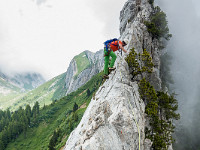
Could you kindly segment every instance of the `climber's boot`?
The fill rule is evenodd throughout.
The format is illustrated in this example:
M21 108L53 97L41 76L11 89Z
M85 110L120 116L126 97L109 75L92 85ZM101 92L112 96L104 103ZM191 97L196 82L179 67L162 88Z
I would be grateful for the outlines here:
M116 69L115 67L109 67L109 71L112 71Z
M109 79L109 76L108 75L104 75L103 78L105 79Z

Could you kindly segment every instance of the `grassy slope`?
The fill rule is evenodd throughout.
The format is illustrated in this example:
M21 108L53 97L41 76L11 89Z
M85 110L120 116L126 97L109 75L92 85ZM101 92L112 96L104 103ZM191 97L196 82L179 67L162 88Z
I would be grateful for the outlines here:
M15 110L16 109L20 107L18 106L26 106L26 104L30 104L32 106L37 100L40 104L40 106L47 105L51 103L52 103L52 101L60 98L64 96L65 92L64 86L65 82L65 73L62 74L54 78L43 84L37 88L25 94L21 95L21 96L10 108L11 110Z
M62 98L58 101L48 106L47 106L40 111L40 122L38 126L38 127L29 128L26 137L22 134L14 141L8 145L7 149L5 150L28 150L26 149L33 150L47 150L50 139L52 137L54 130L58 129L58 128L62 130L62 135L56 147L57 150L64 146L71 131L69 128L69 121L70 121L72 117L72 113L68 113L73 109L73 106L75 102L80 106L86 105L86 107L80 108L76 111L79 117L78 121L73 123L73 128L75 128L78 124L82 117L93 95L102 83L102 73L95 75L89 82L88 82L83 86L76 91L72 93L67 96ZM87 90L88 88L91 92L90 96L87 95Z
M20 90L21 89L9 83L1 78L0 79L0 85L2 85L7 88L11 89L13 91L19 92Z
M19 99L17 98L20 98L22 93L17 93L13 92L5 96L4 95L0 95L0 109L4 110L9 107Z
M75 60L77 65L78 71L76 75L74 76L77 77L80 73L81 72L85 69L90 65L90 63L87 57L86 56L85 52L82 52L82 53L74 57Z
M5 96L0 94L0 109L4 109L8 108L11 110L15 110L22 106L22 107L27 105L28 104L32 106L37 100L39 102L41 106L50 104L52 101L60 98L64 96L65 96L66 91L64 88L65 81L65 77L66 73L64 73L52 79L35 89L27 93L22 93L20 92L20 88L18 88L8 83L2 79L0 77L0 85L3 85L11 90L11 93ZM73 77L75 78L85 69L91 64L83 51L82 53L74 57L75 60L77 64L78 71L76 75Z
M12 105L13 101L17 100L16 99L16 97L17 97L21 94L20 90L21 89L15 86L0 78L0 83L1 87L4 87L4 91L6 88L7 93L3 94L1 92L0 97L0 109L10 107L8 106Z

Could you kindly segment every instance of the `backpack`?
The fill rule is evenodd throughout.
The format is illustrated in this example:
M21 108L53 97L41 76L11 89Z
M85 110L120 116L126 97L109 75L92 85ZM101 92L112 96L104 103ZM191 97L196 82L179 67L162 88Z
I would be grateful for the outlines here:
M108 53L110 47L110 43L114 41L118 41L118 39L116 38L112 39L111 39L104 42L104 47Z

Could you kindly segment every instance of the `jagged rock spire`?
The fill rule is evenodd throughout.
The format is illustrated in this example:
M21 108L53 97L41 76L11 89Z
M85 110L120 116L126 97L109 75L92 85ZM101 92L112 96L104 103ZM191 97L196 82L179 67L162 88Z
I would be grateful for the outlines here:
M91 101L79 125L71 134L66 143L65 150L92 150L96 149L113 150L150 150L151 145L151 141L145 138L145 132L144 134L145 126L148 125L145 113L145 105L138 92L138 85L136 81L135 82L131 81L131 77L128 66L125 60L126 54L122 58L119 54L115 64L116 70L111 73L108 80L101 86ZM149 78L149 80L155 88L159 90L161 87L161 80L159 76L160 64L160 52L158 51L159 43L155 40L153 41L144 24L144 20L148 20L152 11L152 7L147 0L135 1L137 0L128 0L120 13L120 39L128 39L129 43L126 48L128 51L134 47L137 52L142 52L144 48L149 51L153 59L154 67L152 75Z

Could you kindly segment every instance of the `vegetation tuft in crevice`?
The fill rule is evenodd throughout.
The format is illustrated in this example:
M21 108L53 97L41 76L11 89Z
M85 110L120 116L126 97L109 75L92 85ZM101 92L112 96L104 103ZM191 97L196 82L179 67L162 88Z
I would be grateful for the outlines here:
M152 73L153 71L153 67L154 65L152 61L152 57L151 57L149 52L145 49L144 49L142 54L139 53L139 54L136 52L134 48L133 47L130 51L129 55L128 55L125 59L129 66L131 73L133 76L133 78L138 75L139 75L139 74L143 76L143 73Z
M145 79L142 79L139 83L139 92L142 98L146 105L145 109L145 113L148 115L150 128L146 128L145 131L145 136L153 142L152 147L155 150L167 150L168 148L174 141L172 134L174 131L175 127L173 124L173 119L178 120L180 117L180 115L176 113L176 112L178 108L178 103L176 99L175 100L174 95L171 95L171 96L167 93L160 91L156 92L154 88Z
M152 141L152 149L157 150L167 150L168 148L174 141L172 134L174 131L175 127L173 124L173 119L178 120L180 117L180 115L176 113L176 112L178 108L178 103L174 96L174 94L170 95L169 94L162 91L156 91L152 85L147 81L146 80L143 74L144 73L151 73L153 72L153 68L154 66L152 62L152 59L149 53L144 49L142 54L137 54L134 49L135 48L132 48L129 54L126 58L126 60L129 66L132 76L141 75L142 79L139 82L139 93L145 104L145 112L147 115L149 119L149 127L148 124L145 130L145 136Z
M169 33L168 22L166 18L167 18L166 14L159 8L161 7L156 6L156 7L152 9L154 10L153 13L151 15L150 21L145 21L144 23L146 26L148 31L152 36L153 40L154 38L158 39L165 38L163 39L169 40L172 36L173 35Z

